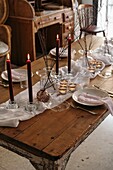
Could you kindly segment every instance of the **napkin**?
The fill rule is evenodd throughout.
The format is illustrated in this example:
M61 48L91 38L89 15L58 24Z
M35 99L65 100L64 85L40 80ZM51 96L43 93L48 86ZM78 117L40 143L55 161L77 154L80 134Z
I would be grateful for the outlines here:
M109 97L105 97L103 98L99 96L97 96L83 92L82 94L78 95L78 100L85 103L96 104L105 104L108 109L113 116L113 100Z
M82 94L78 95L78 100L85 103L96 104L101 104L104 102L102 102L100 97L99 96L95 96L84 92Z
M109 111L110 111L111 115L113 115L113 100L109 97L105 97L107 98L103 98L102 100L105 104Z

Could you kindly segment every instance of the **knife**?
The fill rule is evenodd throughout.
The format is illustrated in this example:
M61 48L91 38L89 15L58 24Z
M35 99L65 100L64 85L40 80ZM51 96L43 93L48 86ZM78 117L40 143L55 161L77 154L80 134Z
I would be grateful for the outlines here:
M83 110L94 115L99 114L95 112L84 108L79 106L78 106L75 108Z

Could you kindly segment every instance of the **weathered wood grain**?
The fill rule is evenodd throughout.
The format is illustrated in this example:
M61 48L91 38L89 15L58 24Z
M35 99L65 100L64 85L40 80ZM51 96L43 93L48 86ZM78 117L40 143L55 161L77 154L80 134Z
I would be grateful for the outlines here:
M20 123L17 128L10 128L0 127L0 145L12 150L17 153L26 157L32 162L36 169L44 169L46 166L46 170L61 170L65 169L66 164L73 150L75 150L78 145L97 127L104 119L108 114L106 107L103 105L96 107L90 107L90 109L98 113L97 115L92 115L84 111L70 107L69 109L61 112L55 112L51 110L47 110L43 113L36 116L29 120ZM94 84L106 89L113 90L113 77L106 79L101 78L97 76L95 79L91 80L91 85ZM32 62L32 70L34 74L33 79L33 83L39 82L39 77L34 73L39 69L44 68L44 62L42 57L38 60ZM8 98L8 89L0 87L1 96L4 96L0 99L0 103L5 102ZM102 38L94 37L94 42L99 42L95 44L95 48L102 43ZM18 82L14 86L14 91L15 95L21 91ZM77 52L80 48L77 42L73 42L72 46ZM67 61L65 58L60 61L60 66L65 65ZM74 59L76 60L79 56L78 51ZM72 102L71 97L67 102ZM107 69L110 67L106 68Z

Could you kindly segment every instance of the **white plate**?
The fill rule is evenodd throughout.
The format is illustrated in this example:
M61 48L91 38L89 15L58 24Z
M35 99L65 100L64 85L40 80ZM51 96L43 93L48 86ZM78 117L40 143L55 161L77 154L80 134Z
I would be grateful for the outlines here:
M91 103L87 101L83 102L78 100L78 96L83 93L88 93L86 94L92 95L103 98L105 97L109 97L109 95L105 92L101 90L92 88L84 88L86 89L82 89L74 92L72 96L73 100L80 104L88 106L98 106L103 104L105 103L98 101L100 102L95 103Z
M60 54L60 56L62 58L63 56L64 58L68 56L68 49L64 50L64 48L59 48L59 54ZM56 56L56 48L53 48L52 50L50 50L50 53L51 55ZM64 50L64 51L63 51Z
M25 69L13 69L11 70L12 72L12 82L20 82L20 78L21 76L21 81L25 81L27 77L26 78L27 72L27 70ZM6 80L7 82L8 80L7 73L7 69L6 71L3 71L1 75L2 79ZM33 72L32 75L33 77ZM14 73L14 77L13 75Z

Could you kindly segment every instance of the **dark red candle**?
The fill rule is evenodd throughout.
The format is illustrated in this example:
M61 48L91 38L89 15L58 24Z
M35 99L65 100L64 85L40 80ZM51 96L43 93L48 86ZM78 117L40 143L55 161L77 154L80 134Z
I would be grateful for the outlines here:
M32 103L33 101L32 87L32 83L31 70L31 63L30 56L28 53L27 60L27 68L28 80L28 84L29 98L29 103Z
M8 53L6 62L7 66L7 70L8 78L9 86L9 90L10 98L11 102L14 102L13 87L12 82L11 67L11 64L9 55Z
M59 50L60 42L59 35L57 33L56 42L56 75L60 74L59 73Z
M71 71L71 34L69 34L68 41L68 73L72 72Z

